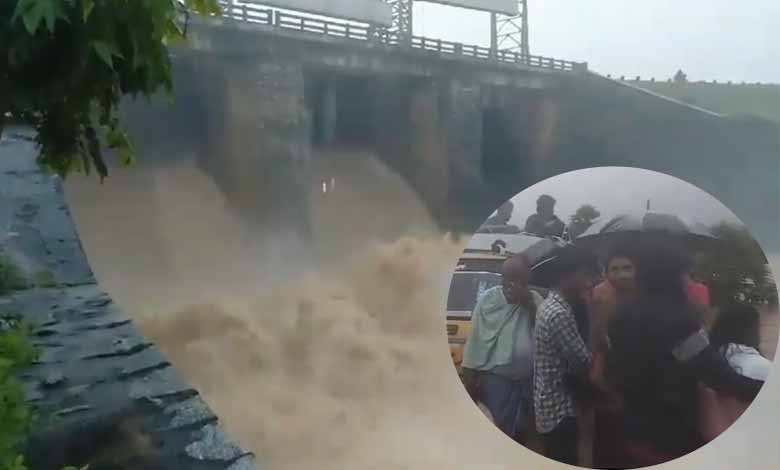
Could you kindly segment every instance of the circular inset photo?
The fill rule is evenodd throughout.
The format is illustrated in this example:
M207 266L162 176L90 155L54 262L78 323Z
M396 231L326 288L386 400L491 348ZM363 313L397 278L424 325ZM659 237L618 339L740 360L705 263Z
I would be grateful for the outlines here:
M484 223L469 242L454 271L447 301L447 331L453 364L473 402L498 429L518 443L553 460L582 467L619 469L647 467L680 458L712 441L733 424L754 401L768 377L778 342L778 293L766 255L749 231L731 211L705 192L688 183L660 173L632 168L606 167L571 172L545 180L506 201Z

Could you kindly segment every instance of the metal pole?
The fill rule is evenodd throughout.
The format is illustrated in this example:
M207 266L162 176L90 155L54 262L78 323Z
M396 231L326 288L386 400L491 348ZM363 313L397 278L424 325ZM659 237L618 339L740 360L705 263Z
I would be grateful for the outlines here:
M526 56L530 55L529 32L528 7L528 0L521 0L522 14L522 54Z
M497 13L491 12L490 22L491 26L491 42L490 44L491 56L495 56L498 48L498 27L497 23L498 19L497 17Z
M409 45L411 45L414 32L413 31L413 0L406 0L407 20L407 41Z

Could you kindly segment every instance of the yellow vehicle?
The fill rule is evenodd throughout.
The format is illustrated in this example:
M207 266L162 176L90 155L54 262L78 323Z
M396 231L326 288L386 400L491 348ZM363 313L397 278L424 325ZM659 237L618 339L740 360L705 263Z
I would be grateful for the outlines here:
M494 253L466 253L459 261L458 265L452 277L447 303L447 331L451 357L456 368L460 371L464 347L471 330L471 315L477 300L484 291L492 287L501 285L501 266L508 256Z

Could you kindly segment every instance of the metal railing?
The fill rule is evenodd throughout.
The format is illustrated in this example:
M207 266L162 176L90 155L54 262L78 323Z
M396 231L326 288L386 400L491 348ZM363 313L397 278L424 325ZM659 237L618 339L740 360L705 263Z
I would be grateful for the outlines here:
M500 50L492 50L491 48L417 36L408 37L405 42L398 34L373 25L321 19L284 12L252 4L237 4L229 0L220 0L224 17L235 20L266 25L282 29L323 35L366 42L374 42L390 46L405 47L422 51L526 66L569 72L587 69L587 65L569 61L547 57L521 54L516 52Z

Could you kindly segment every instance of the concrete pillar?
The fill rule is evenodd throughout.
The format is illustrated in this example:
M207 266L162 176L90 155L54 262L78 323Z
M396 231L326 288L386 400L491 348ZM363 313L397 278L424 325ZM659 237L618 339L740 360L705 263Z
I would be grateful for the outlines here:
M442 102L444 120L442 124L446 137L446 152L450 182L448 190L448 209L441 219L443 226L455 230L471 231L474 227L474 221L483 219L485 209L482 201L484 193L482 173L483 117L483 88L480 84L453 79L449 83L446 101Z
M469 190L479 186L482 181L481 174L483 110L482 105L482 86L476 83L468 83L454 80L450 82L446 106L446 113L447 151L449 158L453 190Z
M441 103L441 84L428 80L416 84L411 90L409 113L406 118L409 123L409 156L411 165L410 172L414 186L428 206L433 214L442 214L446 209L450 186L450 167L447 154L446 135L443 123Z
M333 83L329 81L324 81L320 99L322 144L327 146L333 144L335 140L338 121L338 108L337 95Z
M223 94L225 114L223 146L219 159L224 168L219 182L234 209L240 212L244 221L257 227L297 232L304 237L309 235L309 200L311 188L308 175L309 135L309 118L305 109L303 71L299 64L286 63L274 57L249 66L246 60L228 60L223 63L226 89Z

